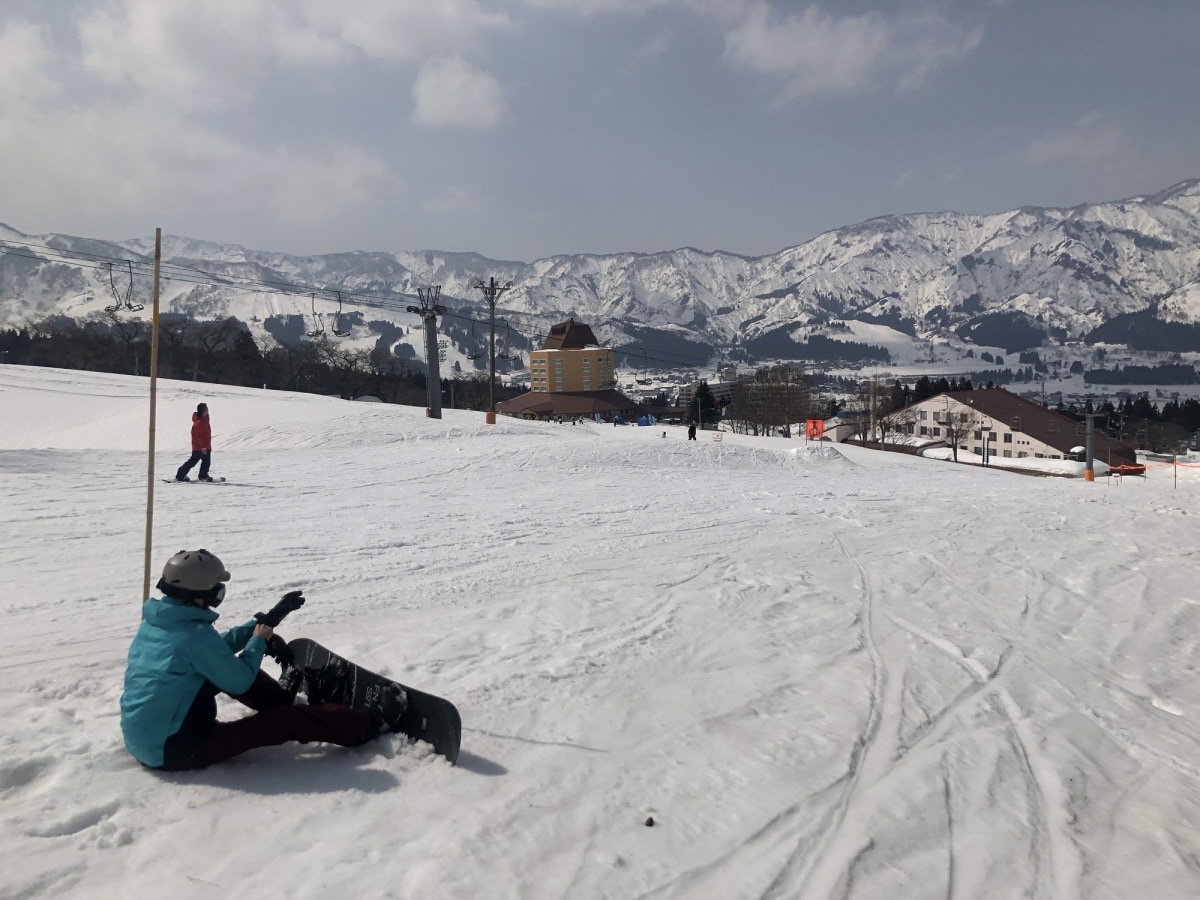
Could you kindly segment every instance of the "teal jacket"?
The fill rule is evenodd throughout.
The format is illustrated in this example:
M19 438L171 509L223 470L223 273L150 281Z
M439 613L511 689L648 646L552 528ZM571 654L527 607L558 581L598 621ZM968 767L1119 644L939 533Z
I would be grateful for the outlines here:
M256 679L266 647L265 639L251 636L257 621L253 619L220 634L214 626L219 614L184 601L165 597L148 599L142 606L142 621L130 647L120 705L122 734L128 751L146 766L159 767L164 763L164 744L181 726L201 687L208 681L227 694L236 695L246 692Z

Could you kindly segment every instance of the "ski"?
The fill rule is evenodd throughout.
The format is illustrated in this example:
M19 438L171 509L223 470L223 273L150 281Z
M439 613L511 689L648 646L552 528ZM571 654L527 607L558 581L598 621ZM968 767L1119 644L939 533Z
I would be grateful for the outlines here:
M172 478L163 479L164 482L169 484L180 483L189 483L193 484L204 483L226 483L226 477L214 477L209 481L205 481L198 479L189 479L182 481L178 479Z

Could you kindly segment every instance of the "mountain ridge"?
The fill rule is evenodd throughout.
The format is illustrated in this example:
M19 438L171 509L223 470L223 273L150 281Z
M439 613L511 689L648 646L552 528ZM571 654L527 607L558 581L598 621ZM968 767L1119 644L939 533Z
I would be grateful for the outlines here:
M339 292L349 309L366 297L396 299L396 311L377 301L371 315L410 324L403 303L425 285L442 285L442 302L476 315L486 307L472 280L491 277L514 286L503 294L497 309L531 332L569 316L589 322L602 340L618 346L649 331L670 332L703 345L734 347L781 334L801 348L807 335L833 321L887 322L921 340L973 340L991 317L1018 317L1048 341L1083 340L1121 317L1138 316L1160 328L1200 325L1200 178L1182 180L1160 191L1121 200L1063 208L1028 206L990 214L946 212L886 214L822 233L810 240L761 257L684 247L654 253L560 254L529 262L491 259L473 251L344 251L311 257L165 234L162 263L207 272L213 284L188 283L165 275L163 309L259 321L272 316L310 314L307 291L327 306ZM58 234L32 236L0 224L0 288L0 323L13 328L45 315L96 316L113 300L106 267L77 266L66 257L72 253L119 260L133 256L143 267L153 259L153 239L112 241ZM270 298L269 285L295 285L302 300ZM35 238L59 255L37 250Z

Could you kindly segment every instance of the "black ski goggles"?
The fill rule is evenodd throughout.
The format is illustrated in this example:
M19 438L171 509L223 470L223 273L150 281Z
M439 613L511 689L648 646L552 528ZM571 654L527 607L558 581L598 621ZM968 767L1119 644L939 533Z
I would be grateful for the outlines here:
M203 600L208 608L217 608L226 596L226 587L225 583L220 583L209 589L202 591L197 591L177 586L167 585L161 578L155 587L161 592L176 599L191 600Z

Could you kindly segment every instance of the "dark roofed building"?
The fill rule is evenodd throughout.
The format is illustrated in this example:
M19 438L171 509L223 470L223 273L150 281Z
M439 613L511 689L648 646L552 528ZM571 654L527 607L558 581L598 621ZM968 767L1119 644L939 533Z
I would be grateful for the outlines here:
M593 419L598 416L607 420L619 415L628 419L640 416L645 411L639 404L615 390L584 392L559 392L551 393L531 392L497 404L497 411L503 414L530 419L553 420L561 416L566 419L583 418Z
M641 405L615 390L612 350L599 346L591 327L571 319L551 327L542 349L530 351L530 392L496 405L497 413L531 419L586 418L641 415L644 411Z
M568 321L551 326L543 345L543 350L580 350L590 347L598 347L598 342L591 328L584 324L576 322L573 318Z
M968 433L960 441L962 448L980 453L984 442L988 443L990 454L1000 465L1004 457L1082 458L1079 451L1086 443L1085 424L1000 388L943 393L914 405L911 409L920 418L906 427L909 434L937 438L945 415L969 416L960 420L969 423ZM1133 465L1137 463L1135 448L1129 443L1110 439L1102 430L1093 432L1093 453L1096 460L1114 465Z

